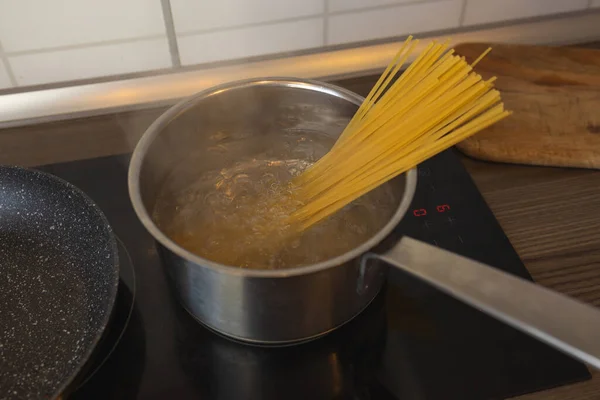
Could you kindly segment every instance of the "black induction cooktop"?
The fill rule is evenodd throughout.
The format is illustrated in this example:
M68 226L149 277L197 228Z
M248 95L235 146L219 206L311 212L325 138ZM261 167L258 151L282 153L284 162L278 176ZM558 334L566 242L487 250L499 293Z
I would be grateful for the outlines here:
M121 251L130 257L135 277L122 277L117 313L109 330L111 337L102 342L102 350L94 355L94 368L88 368L71 397L77 399L372 399L444 399L477 400L500 399L587 379L591 376L584 365L397 270L391 270L387 285L376 299L359 317L331 334L309 343L285 348L259 348L232 342L209 331L195 321L174 301L152 239L139 222L130 204L126 185L128 156L116 156L40 167L73 183L86 192L103 210L123 244ZM418 188L410 211L396 230L397 235L408 235L486 263L527 279L532 279L453 150L449 150L418 166Z

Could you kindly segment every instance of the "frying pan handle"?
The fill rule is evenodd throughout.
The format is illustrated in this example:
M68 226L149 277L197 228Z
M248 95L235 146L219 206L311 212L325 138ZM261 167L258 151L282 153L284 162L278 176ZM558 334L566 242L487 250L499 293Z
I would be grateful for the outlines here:
M382 254L369 253L364 255L361 264L365 264L368 259L379 259L428 283L448 294L544 342L573 357L589 364L595 368L600 370L600 309L588 305L526 280L481 263L408 237L403 237L393 248Z

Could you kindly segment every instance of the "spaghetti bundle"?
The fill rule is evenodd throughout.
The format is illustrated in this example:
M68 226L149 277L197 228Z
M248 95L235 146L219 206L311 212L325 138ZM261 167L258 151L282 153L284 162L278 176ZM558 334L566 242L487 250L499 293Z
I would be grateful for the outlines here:
M470 65L461 57L454 54L454 49L447 50L448 44L433 42L423 50L400 76L399 71L413 52L418 41L409 36L328 153L294 179L293 183L296 188L295 196L303 205L291 215L290 223L305 229L331 215L361 196L387 181L405 172L431 157L504 118L511 113L504 109L499 92L493 88L494 77L484 82L481 76L473 71L473 67L488 53L489 49Z

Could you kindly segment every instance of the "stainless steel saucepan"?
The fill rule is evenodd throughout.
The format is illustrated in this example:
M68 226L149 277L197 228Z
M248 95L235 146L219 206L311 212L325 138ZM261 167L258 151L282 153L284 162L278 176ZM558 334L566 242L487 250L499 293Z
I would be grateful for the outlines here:
M203 324L227 336L248 342L267 344L283 344L303 341L325 334L355 317L374 299L385 281L388 266L396 267L421 279L457 298L577 358L600 368L600 310L496 269L407 237L390 244L392 230L404 216L412 200L416 185L416 171L412 170L386 184L395 206L378 231L361 244L338 256L320 263L284 270L264 270L244 269L218 264L188 251L178 245L159 229L152 215L159 193L168 179L170 185L186 185L205 172L224 167L264 146L264 132L278 129L289 134L338 136L363 100L360 96L336 86L308 80L270 78L229 83L204 91L172 107L149 127L135 149L129 169L129 187L132 203L139 218L156 240L168 275L184 307ZM174 178L171 173L182 161L192 157L194 169Z

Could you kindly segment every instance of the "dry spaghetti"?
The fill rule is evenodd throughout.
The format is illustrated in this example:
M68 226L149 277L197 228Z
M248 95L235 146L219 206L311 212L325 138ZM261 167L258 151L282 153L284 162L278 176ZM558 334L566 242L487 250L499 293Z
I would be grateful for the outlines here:
M333 214L356 199L387 181L403 173L429 158L506 117L511 113L505 110L499 92L493 88L494 78L484 81L481 76L473 71L473 67L486 55L489 49L470 65L461 57L455 55L453 49L447 50L448 45L434 42L428 45L398 78L398 73L413 52L418 41L409 37L382 75L329 152L303 173L294 179L297 200L304 205L291 215L290 223L305 229Z
M470 65L444 43L433 42L415 57L417 41L409 37L338 138L296 130L292 132L265 132L260 139L267 145L230 165L206 172L190 185L178 186L179 178L196 167L196 159L183 160L166 181L174 184L164 186L155 207L154 219L163 231L183 248L218 263L246 268L265 269L291 268L329 260L359 246L382 229L397 209L397 201L391 186L384 183L449 147L507 116L497 90L493 88L494 78L485 81L472 68L487 52ZM414 58L413 62L402 72L403 65Z

